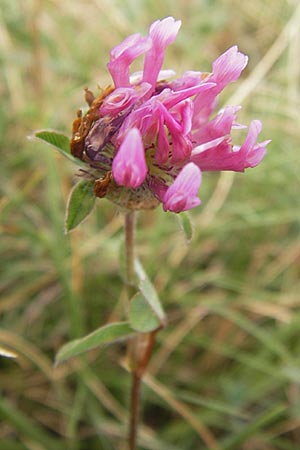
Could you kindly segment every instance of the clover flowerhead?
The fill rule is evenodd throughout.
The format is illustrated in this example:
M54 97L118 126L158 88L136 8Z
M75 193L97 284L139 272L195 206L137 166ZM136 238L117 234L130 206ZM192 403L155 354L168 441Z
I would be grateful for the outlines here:
M71 149L72 154L86 164L88 176L94 178L98 188L103 180L103 190L95 189L95 196L104 197L128 209L149 209L162 204L164 210L177 213L199 206L198 191L200 187L203 172L228 170L242 172L247 168L257 166L263 158L269 141L258 143L257 139L262 127L260 120L254 120L250 125L245 141L239 146L232 143L231 130L242 126L236 122L240 107L228 106L216 112L218 96L227 85L237 80L249 59L234 46L230 48L213 62L211 73L188 71L176 79L174 70L162 70L166 48L176 39L181 23L170 17L152 23L148 36L144 37L137 33L130 36L112 50L107 66L114 84L103 90L96 99L89 90L86 95L90 108L84 116L79 115L74 122ZM144 67L139 73L131 74L131 63L144 53Z

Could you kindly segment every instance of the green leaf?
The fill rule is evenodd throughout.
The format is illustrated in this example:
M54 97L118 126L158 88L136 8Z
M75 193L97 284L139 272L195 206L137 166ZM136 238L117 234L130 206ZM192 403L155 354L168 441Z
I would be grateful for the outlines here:
M80 159L73 156L70 152L70 140L67 136L62 133L52 130L40 130L36 131L32 137L34 139L42 141L53 147L69 160L78 165L83 166L85 165Z
M193 226L190 215L186 212L181 212L183 213L177 214L177 215L180 225L185 235L186 242L188 245L191 241L193 237Z
M139 260L137 258L135 261L135 272L138 278L138 287L144 298L153 312L159 320L161 325L165 326L166 318L157 293L154 287L147 276Z
M142 295L138 293L134 297L130 302L129 313L129 320L131 327L137 331L147 333L145 332L150 332L160 327L160 321L155 313L149 304L146 300Z
M94 206L96 198L94 192L94 181L81 180L72 190L70 194L67 206L66 216L65 223L65 231L68 232L72 230L82 222L91 212Z
M101 347L105 345L111 344L121 339L127 338L132 335L134 331L131 327L128 322L116 322L104 326L99 328L93 332L87 335L82 338L71 341L64 345L58 352L56 356L55 363L57 365L62 362L67 360L70 358L95 348Z

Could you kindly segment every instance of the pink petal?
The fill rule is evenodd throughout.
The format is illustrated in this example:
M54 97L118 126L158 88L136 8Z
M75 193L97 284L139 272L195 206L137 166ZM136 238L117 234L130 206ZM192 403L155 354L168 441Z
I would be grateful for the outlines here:
M124 88L117 88L108 96L104 99L103 103L100 108L101 115L109 115L113 117L120 113L122 111L129 108L135 102L138 97L137 91L133 88L128 87Z
M204 91L208 91L213 90L216 85L215 83L207 82L193 86L188 87L188 88L176 91L172 91L171 89L166 89L160 94L156 97L164 104L165 107L169 109L186 99L198 94L202 96Z
M194 101L195 111L193 119L193 129L197 128L205 122L216 107L218 94L223 90L226 85L237 80L248 61L248 57L240 52L238 50L238 46L233 46L215 60L213 64L213 73L206 79L210 82L216 83L216 86L206 92L197 95Z
M203 144L193 149L192 153L191 160L200 167L202 171L214 171L227 170L239 172L243 172L247 168L256 166L263 158L266 152L266 146L270 141L256 144L256 140L261 130L261 121L255 120L251 122L247 136L244 143L241 147L232 147L230 138L220 138L210 143Z
M122 43L112 49L110 61L107 65L112 77L116 88L119 87L126 87L130 86L130 81L129 77L130 73L130 66L133 61L139 56L143 53L148 50L151 45L151 41L148 37L142 38L140 34L136 33L127 37Z
M140 106L135 108L125 119L119 131L117 141L122 142L127 133L127 129L136 128L140 131L140 133L143 137L145 144L150 139L155 137L159 127L159 118L161 114L158 107L158 103L156 97L154 97L144 103Z
M243 168L253 167L257 166L261 161L265 155L266 151L266 146L272 141L268 140L260 143L256 143L257 138L260 133L262 129L262 123L258 120L253 120L250 124L248 133L246 139L244 143L238 151L240 153L245 155L245 167Z
M160 71L157 78L157 82L162 81L164 81L174 77L176 74L176 72L174 70L170 69L166 69L164 70L160 70ZM143 78L143 71L137 71L130 75L130 83L132 84L136 84L141 82Z
M176 91L192 87L203 82L202 73L203 72L190 71L186 71L181 77L176 79L170 83L170 85L171 89Z
M183 105L183 113L186 117L183 119L181 123L177 121L171 113L166 109L164 105L160 104L159 106L161 111L163 115L164 121L168 129L172 139L172 162L177 163L185 160L189 158L192 150L192 143L189 134L184 134L184 127L189 125L187 123L183 123L184 120L187 121L188 119L187 117L188 111L191 115L192 111L192 107Z
M145 158L145 154L142 140L140 132L135 127L134 129L129 130L115 157L112 164L112 172L114 180L120 185L133 188L139 187L144 181L148 171Z
M240 108L239 106L234 107L228 106L219 112L215 118L208 122L202 125L197 131L193 133L193 142L195 142L197 146L219 138L219 137L229 135L233 126L233 123L236 119L237 113Z
M100 113L102 116L107 115L114 117L122 112L128 111L137 101L141 102L152 86L147 83L141 83L140 85L135 87L136 88L130 87L116 88L111 94L104 99L103 103L100 108Z
M157 142L157 146L155 154L155 158L157 162L161 165L166 163L168 161L170 148L168 137L167 137L165 128L163 115L161 115L159 123L159 128Z
M187 135L191 130L192 124L192 120L194 109L194 105L191 99L187 99L177 104L172 110L173 115L178 115L178 119L176 116L176 118L181 124L182 133L183 135Z
M212 75L209 80L217 83L219 92L228 84L237 80L245 67L248 61L248 57L239 51L237 46L233 46L215 60L213 64L213 70Z
M192 127L193 129L197 129L205 123L208 119L211 114L215 109L217 105L218 99L217 94L218 96L216 84L215 86L208 90L202 93L197 94L194 100L194 111Z
M165 194L168 188L167 185L157 178L153 176L149 176L147 179L147 183L149 187L155 196L162 202Z
M180 162L182 163L184 161L189 159L191 154L192 148L192 143L189 136L185 136L180 133L176 133L178 134L172 134L172 157L171 159L172 163L176 164Z
M181 20L177 21L172 17L168 17L162 20L158 20L152 24L150 28L149 35L152 40L152 46L147 52L145 58L143 77L143 81L149 82L154 88L159 73L163 63L166 47L172 43L173 43L176 38L178 32L181 25Z
M184 166L172 185L168 188L164 196L163 201L163 207L165 211L169 211L177 213L193 208L199 205L201 202L197 195L201 182L201 171L194 163L189 163Z

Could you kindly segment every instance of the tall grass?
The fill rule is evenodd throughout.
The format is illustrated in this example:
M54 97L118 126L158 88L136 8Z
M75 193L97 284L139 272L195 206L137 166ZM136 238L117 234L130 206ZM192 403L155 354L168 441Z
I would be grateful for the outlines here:
M202 206L192 212L196 235L188 248L173 215L157 210L139 214L138 251L163 300L168 316L168 327L162 332L144 384L144 424L140 444L140 449L298 450L300 439L300 336L299 328L300 206L299 186L300 104L300 9L297 1L276 0L269 2L182 0L175 2L96 0L85 2L33 0L26 2L1 1L0 15L1 93L0 113L1 147L1 261L0 346L17 354L17 359L1 358L0 450L36 449L107 450L122 448L126 432L129 378L122 366L123 346L91 352L84 361L79 359L53 370L53 355L64 342L94 329L107 321L120 318L124 294L119 274L118 251L122 233L122 219L113 205L99 199L96 213L68 238L63 233L64 211L67 193L74 182L73 166L45 148L27 141L25 137L38 128L55 128L68 133L77 109L83 102L83 87L95 89L110 83L106 68L110 49L129 33L144 32L153 20L169 15L182 19L183 27L176 43L168 52L165 66L174 67L178 73L187 69L209 71L212 60L234 43L250 56L250 64L242 78L221 101L243 102L242 122L261 117L264 124L263 137L272 139L268 154L261 166L245 174L205 174L201 190Z

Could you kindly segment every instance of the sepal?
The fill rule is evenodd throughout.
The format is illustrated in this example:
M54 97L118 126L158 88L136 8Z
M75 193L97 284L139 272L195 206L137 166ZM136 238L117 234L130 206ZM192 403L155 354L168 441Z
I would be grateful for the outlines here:
M94 192L94 181L81 180L79 183L77 183L70 193L67 205L65 220L65 233L69 232L76 228L81 222L86 219L91 212L94 206L96 198Z

